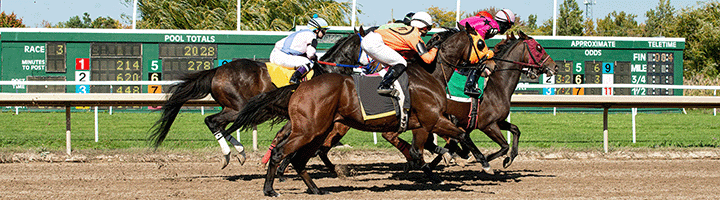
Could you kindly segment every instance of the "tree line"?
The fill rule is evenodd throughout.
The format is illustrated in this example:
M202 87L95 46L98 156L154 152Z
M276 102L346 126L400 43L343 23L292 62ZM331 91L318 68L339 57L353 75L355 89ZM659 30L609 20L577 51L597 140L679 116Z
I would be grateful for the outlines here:
M717 79L720 75L720 3L716 0L708 2L699 2L697 6L683 8L679 10L670 5L670 0L659 0L658 5L645 13L646 22L638 22L635 14L614 11L601 18L593 19L586 19L576 0L564 0L559 6L557 22L557 36L616 36L639 37L673 37L686 38L686 48L684 52L685 77L700 75ZM199 30L233 30L237 28L237 0L139 0L138 8L140 17L137 25L137 29L176 29ZM240 26L241 30L288 31L298 25L306 24L308 19L314 14L319 14L334 26L349 26L352 3L329 0L241 0L242 13ZM79 16L75 16L66 21L55 24L45 21L40 26L50 28L130 28L131 17L123 13L120 20L109 17L98 17L94 19L86 12ZM552 35L552 19L547 19L538 26L537 15L529 14L525 20L516 15L517 24L511 31L521 30L532 35ZM449 11L432 5L427 10L435 19L439 27L454 27L455 19L455 11ZM25 27L21 19L13 13L8 15L3 12L0 16L0 27ZM500 9L492 7L467 13L460 13L463 19L483 10L495 13ZM128 7L132 7L133 0L122 0Z

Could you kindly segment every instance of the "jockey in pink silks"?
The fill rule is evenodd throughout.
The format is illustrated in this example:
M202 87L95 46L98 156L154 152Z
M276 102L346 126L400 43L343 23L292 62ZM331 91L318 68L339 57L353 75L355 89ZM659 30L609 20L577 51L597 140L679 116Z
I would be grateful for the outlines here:
M492 38L497 34L503 34L515 24L515 16L513 12L508 9L503 9L494 16L484 10L476 14L476 16L466 18L460 21L460 25L464 25L467 23L475 29L483 38L485 40ZM477 88L477 82L482 72L478 70L459 70L460 73L468 76L468 79L465 85L464 93L469 96L477 98L480 94Z

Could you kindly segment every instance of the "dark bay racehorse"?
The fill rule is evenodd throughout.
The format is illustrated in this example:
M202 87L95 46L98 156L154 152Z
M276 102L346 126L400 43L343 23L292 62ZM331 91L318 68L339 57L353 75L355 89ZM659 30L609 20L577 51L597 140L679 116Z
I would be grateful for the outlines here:
M185 75L178 84L171 86L171 94L162 108L161 118L156 122L151 131L150 139L156 148L164 141L174 121L184 104L189 100L205 98L209 93L222 108L221 112L205 117L205 123L220 144L224 155L225 161L222 168L226 167L229 162L231 152L225 139L229 140L243 158L238 157L240 164L244 163L245 158L243 145L231 135L222 136L222 132L228 124L236 119L240 110L244 107L248 100L255 95L277 89L272 82L268 71L264 63L246 59L239 59L216 68ZM361 38L366 34L361 26L359 31L341 39L322 56L319 60L335 63L353 64L358 62L361 49L359 45ZM344 67L333 67L317 64L313 67L315 76L325 73L351 74L353 69Z
M522 73L527 73L533 76L544 73L553 76L557 68L556 64L537 41L520 31L518 39L512 34L495 46L496 55L493 59L497 61L497 68L489 78L477 111L477 117L476 126L469 127L469 113L471 109L471 103L448 100L448 113L456 117L459 126L464 128L467 133L465 137L469 137L471 132L475 129L483 131L487 136L500 145L501 149L485 157L488 162L508 153L509 146L501 130L509 130L513 135L513 144L509 156L504 161L504 167L508 168L518 153L518 145L520 132L517 126L506 121L510 111L512 95L516 88ZM434 77L446 83L450 78L453 72L451 67L441 66L442 73L433 73ZM451 151L457 149L457 141L450 140L447 146ZM440 161L440 155L433 161L433 165Z
M501 149L497 152L490 154L485 161L477 160L483 164L484 171L490 172L488 162L506 154L508 150L508 144L500 130L510 130L514 136L511 154L504 162L504 167L508 167L517 155L517 148L520 132L516 126L504 120L509 113L511 96L517 85L521 73L537 74L542 73L554 74L557 65L537 42L523 33L519 31L520 38L516 38L514 34L497 44L494 49L496 54L494 58L497 62L498 66L490 78L484 92L483 99L478 109L478 121L476 127L468 127L469 113L471 106L469 102L461 102L448 99L447 107L447 113L454 116L457 120L457 126L465 128L467 139L470 140L469 133L476 129L483 131L494 141L500 145ZM436 69L432 73L433 77L443 83L448 82L460 60L453 58L442 58L446 61L438 62ZM331 132L325 144L319 153L320 157L328 168L334 171L334 166L327 157L327 151L344 136L346 131ZM402 151L411 145L398 137L396 132L385 132L382 136ZM456 31L450 30L436 34L428 43L428 46L433 46L444 41ZM443 137L450 142L447 146L452 152L458 149L456 140ZM432 142L425 144L426 149L439 154L443 154ZM279 169L278 174L282 180L282 173L288 163L284 161ZM435 167L443 155L439 155L430 165ZM408 152L404 152L405 157L410 160ZM477 147L465 147L465 150L472 149ZM336 126L335 130L342 130L340 126Z
M472 55L472 50L468 47L462 47L467 49L462 49L456 50L465 54L453 54L451 55L443 53L438 54L438 58L432 63L423 66L427 71L433 73L433 77L438 77L437 80L447 83L448 79L442 79L443 72L435 69L441 67L455 66L448 69L455 69L455 67L462 67L470 63L469 59ZM331 172L335 172L335 167L327 156L328 152L346 133L349 128L341 123L335 123L333 130L329 133L325 142L317 153L323 162ZM381 136L401 151L411 165L416 163L411 162L413 159L410 152L411 145L397 136L402 133L394 132L384 132ZM446 31L441 32L434 34L427 44L428 49L434 46L439 46L446 40L460 31L464 31L466 27L458 25L459 29L454 29L446 28ZM433 144L431 144L425 148L440 155L444 155L447 160L451 159L450 155L447 150L440 148ZM279 166L277 175L281 182L285 180L284 173L285 169L290 163L290 157L287 157ZM273 141L273 144L277 144L286 137L289 132L289 126L284 130L279 131L276 137ZM474 153L481 155L480 150L473 146L468 149L474 150ZM489 172L490 170L488 163L483 163L484 170ZM409 166L409 169L420 167L421 166ZM475 43L469 39L468 44ZM422 131L420 130L412 130L415 131Z
M225 131L223 135L231 134L235 129L240 128L246 129L270 119L285 118L290 117L291 131L287 138L281 141L272 151L272 157L269 164L265 185L263 190L265 195L270 196L279 195L273 190L273 185L277 167L281 160L293 154L291 161L295 169L308 187L310 192L316 194L322 193L311 179L306 169L306 163L323 143L337 122L359 130L381 132L397 132L399 124L398 119L394 116L370 120L363 119L355 85L352 77L338 74L324 74L298 85L292 85L253 97L248 103L232 126ZM423 68L431 68L416 62L410 62L408 69L410 96L412 104L408 126L413 131L414 143L409 150L411 155L419 165L423 165L422 150L429 133L437 133L441 135L456 139L467 145L474 145L464 140L464 131L453 124L445 115L446 101L445 92L440 82ZM477 35L472 28L472 32L464 30L455 34L442 44L439 52L449 57L463 57L468 53L467 49L476 48L472 38ZM435 181L440 181L428 168L424 168L425 173ZM494 68L495 64L491 61L485 61L488 67ZM417 135L415 130L420 130ZM278 108L288 109L284 111Z

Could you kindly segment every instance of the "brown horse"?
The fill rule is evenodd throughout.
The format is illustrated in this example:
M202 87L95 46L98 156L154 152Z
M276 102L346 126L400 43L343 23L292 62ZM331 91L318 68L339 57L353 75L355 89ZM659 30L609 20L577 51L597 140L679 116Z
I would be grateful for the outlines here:
M489 78L477 111L477 117L476 126L469 126L469 117L471 106L469 102L463 102L448 100L448 113L456 117L458 126L465 128L467 138L474 129L482 130L487 136L500 145L501 149L487 156L486 163L508 153L509 146L501 130L509 130L513 135L513 144L509 156L504 161L504 167L507 168L518 154L518 145L520 132L517 126L506 121L510 111L512 95L523 72L533 76L544 73L553 76L558 66L545 51L543 47L532 38L520 31L518 39L513 35L508 35L506 39L497 44L494 50L496 54L493 60L502 61L497 63L497 68ZM443 73L434 73L434 78L447 81L452 74L453 68L442 67ZM452 151L457 149L457 141L449 140L448 148ZM432 163L434 165L441 160L439 155ZM433 144L429 143L428 145L432 148Z
M485 171L490 173L489 162L508 152L508 144L500 130L510 130L514 136L514 141L519 141L520 130L516 126L504 120L509 113L511 96L519 81L520 73L524 72L533 75L541 73L554 74L556 68L555 63L536 41L519 31L520 38L515 38L514 34L497 44L494 50L496 54L495 60L504 61L499 63L497 68L490 78L480 105L477 119L481 120L476 127L468 127L469 113L471 105L467 102L460 102L448 99L447 113L454 116L457 120L457 126L465 128L469 141L469 133L476 129L481 130L502 147L499 151L491 154L484 160L479 160L483 165ZM347 130L341 124L335 126L334 131L330 133L328 138L317 154L330 170L334 172L334 166L327 157L327 153L332 146L343 137ZM447 63L457 63L454 59L449 61L436 63L439 70L432 71L433 77L446 84L456 68L448 65L455 65ZM385 132L382 136L402 151L408 160L412 159L406 150L411 145L399 138L397 132ZM438 148L432 142L425 144L425 149L441 154L430 164L431 168L438 164L446 150ZM428 43L428 46L440 43L452 34L452 31L437 33ZM504 167L508 167L517 155L517 142L513 142L512 154L504 160ZM457 141L444 136L449 144L445 146L450 149L450 154L458 150ZM290 158L286 158L280 166L278 173L279 179L283 180L283 172ZM477 147L465 147L464 150L475 149ZM531 51L538 52L532 56ZM498 131L495 127L500 128Z
M350 127L364 131L387 132L397 132L399 124L398 118L391 116L367 121L363 119L355 85L352 77L338 74L325 74L298 85L292 85L253 97L239 115L236 121L222 134L227 135L238 128L246 129L270 119L283 119L289 117L291 130L290 134L275 147L269 165L265 185L263 191L266 196L278 196L272 187L278 165L283 158L294 154L291 159L293 166L308 187L310 192L316 194L322 193L311 179L305 168L307 162L324 142L333 128L335 123L341 123ZM422 157L423 147L428 136L431 132L456 139L467 145L473 145L464 140L464 131L453 124L445 115L446 101L445 92L441 83L423 68L432 68L417 62L410 62L407 70L412 107L410 111L408 129L420 131L425 134L417 134L413 130L413 137L415 142L409 151L415 162L425 167ZM442 44L439 52L446 57L463 57L469 52L465 49L475 48L476 43L468 42L468 38L477 36L473 29L467 29L473 31L462 31L455 34ZM427 166L422 169L435 183L440 181ZM491 69L495 67L494 61L484 61Z
M178 84L171 86L171 94L162 108L162 116L154 125L149 138L156 148L163 142L169 132L171 126L184 104L189 100L205 98L209 93L222 108L221 112L205 117L205 123L211 132L220 143L225 160L222 169L228 165L231 153L226 140L231 142L242 157L238 157L239 163L244 164L245 157L243 145L231 135L222 136L222 132L228 124L237 118L239 112L251 97L261 93L278 89L272 82L265 63L255 61L247 59L239 59L213 69L202 71L185 75ZM359 31L341 39L322 56L320 60L333 63L352 64L358 63L361 37L365 36L365 32L361 26ZM316 76L325 73L352 74L352 68L342 67L334 67L316 64L313 68Z
M450 66L461 67L470 63L469 59L472 53L470 49L461 52L467 53L451 56L444 54L438 54L439 57L433 63L423 66L427 71L433 73L433 77L441 77L446 72L435 70L437 67ZM329 151L347 132L350 128L340 123L335 123L333 130L328 135L324 143L316 153L331 172L335 172L335 167L327 156ZM410 151L410 144L397 136L402 133L396 132L384 132L381 136L396 147L406 158L411 166L406 169L412 169L422 166L414 166L415 163ZM466 27L458 25L459 29L448 29L445 31L437 33L430 39L427 45L428 48L439 45L459 31L464 31ZM286 157L279 166L277 176L281 182L285 180L284 171L290 163L290 157ZM450 155L446 149L440 148L431 143L426 149L443 156L447 159L451 159ZM280 141L284 140L289 132L289 125L286 125L285 129L279 131L272 143L273 145L277 145ZM472 149L476 155L483 155L474 145L467 148ZM489 163L483 163L484 170L490 172ZM447 83L447 79L436 78L440 81ZM431 168L438 163L434 163ZM415 131L422 131L420 130L412 130ZM449 69L455 69L454 67Z

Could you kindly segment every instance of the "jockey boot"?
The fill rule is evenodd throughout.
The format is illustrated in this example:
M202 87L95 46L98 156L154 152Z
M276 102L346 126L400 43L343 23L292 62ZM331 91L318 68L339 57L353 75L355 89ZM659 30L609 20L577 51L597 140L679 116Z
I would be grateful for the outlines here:
M308 63L308 64L298 67L297 69L292 75L289 81L290 84L296 84L300 82L300 81L306 74L309 70L310 66L312 63Z
M406 66L402 64L398 64L389 68L387 72L384 76L377 90L378 94L382 95L383 96L390 96L393 91L392 85L406 69Z
M480 71L476 70L472 70L468 73L468 77L464 88L464 94L466 94L466 95L474 98L478 98L480 95L480 93L476 87L479 76Z

